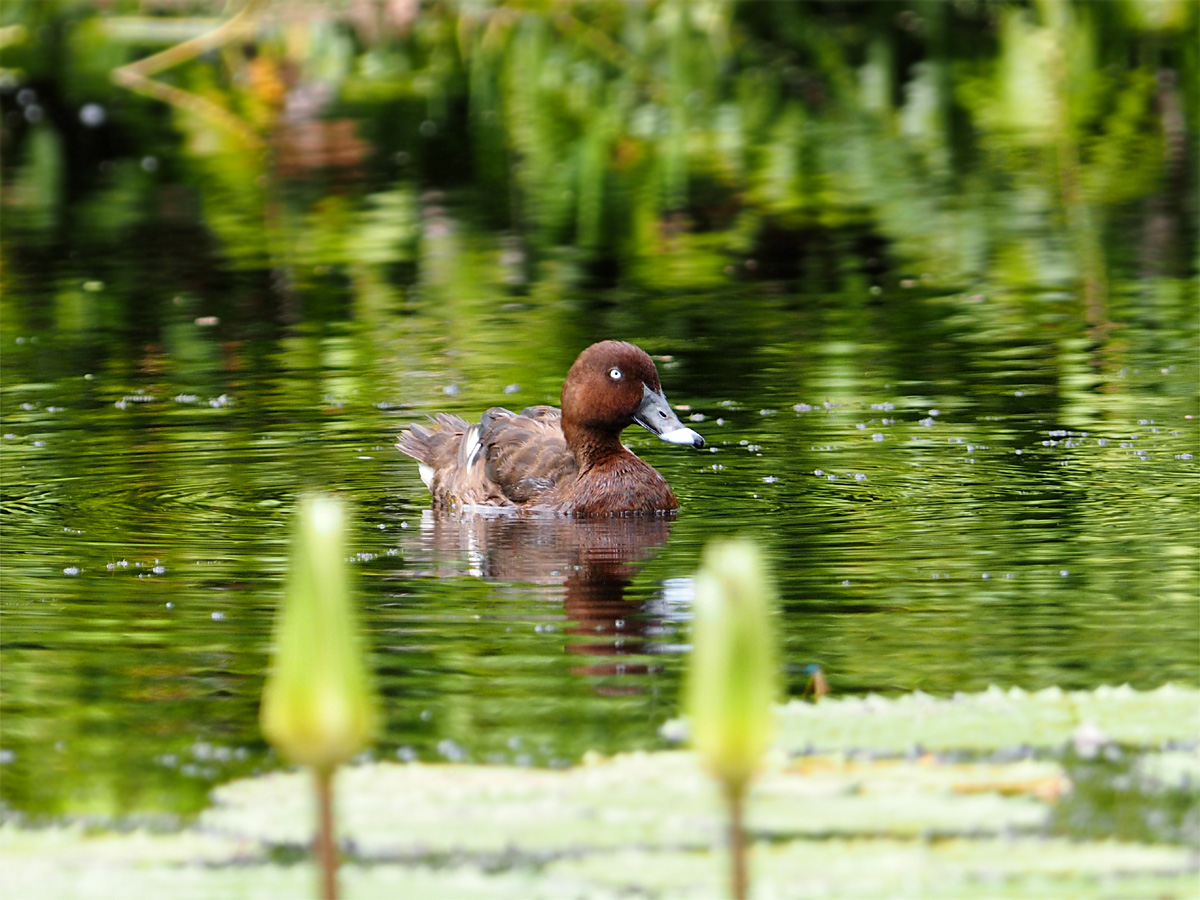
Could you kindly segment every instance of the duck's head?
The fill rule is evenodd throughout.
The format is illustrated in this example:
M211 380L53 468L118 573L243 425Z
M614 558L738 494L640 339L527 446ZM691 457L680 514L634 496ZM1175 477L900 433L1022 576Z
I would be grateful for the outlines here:
M701 448L705 442L701 435L682 424L664 396L657 370L649 355L633 344L612 340L595 343L583 351L572 366L563 385L561 399L564 431L570 442L572 432L586 431L595 434L618 434L626 427L635 422L666 441Z

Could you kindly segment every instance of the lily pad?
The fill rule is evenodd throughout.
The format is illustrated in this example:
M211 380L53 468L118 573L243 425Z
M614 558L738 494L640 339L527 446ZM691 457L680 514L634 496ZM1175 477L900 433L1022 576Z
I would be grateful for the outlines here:
M790 752L829 752L866 749L878 752L904 753L914 749L987 751L1019 746L1050 748L1062 746L1085 724L1113 742L1139 746L1157 746L1168 741L1200 742L1200 690L1168 684L1153 691L1140 692L1126 686L1067 692L1054 687L1031 694L1018 688L1005 690L995 687L977 694L958 694L944 700L919 692L890 699L874 695L825 700L816 705L794 701L780 708L778 745Z
M505 853L533 860L636 845L709 850L720 838L724 814L715 789L690 752L626 754L563 771L499 767L383 763L346 769L338 777L339 816L344 834L361 858L440 858L459 854L488 860ZM1057 764L1030 761L992 766L943 764L933 759L860 763L835 758L809 759L802 765L786 765L779 764L753 785L747 820L750 831L774 838L841 835L994 834L1039 828L1048 815L1043 795L1056 796L1067 787ZM306 842L313 816L306 773L283 773L231 783L215 791L215 806L200 816L201 829L231 838L285 846Z
M752 790L747 811L754 898L1059 898L1196 896L1199 883L1194 844L1198 763L1194 751L1130 749L1195 740L1198 691L1177 688L1143 693L1114 689L1086 694L1001 692L943 700L925 697L847 699L785 707L779 744ZM724 817L715 788L689 751L594 756L568 771L471 765L371 764L343 769L337 780L340 835L347 859L341 878L345 897L582 898L726 896ZM36 898L261 898L314 896L317 878L307 855L313 820L311 776L305 772L281 772L222 785L198 820L175 833L90 832L78 827L0 828L4 896ZM912 747L985 750L1017 744L1054 748L1070 740L1068 753L976 756L914 751ZM1166 811L1169 828L1116 832L1103 822L1160 819ZM1057 833L1081 816L1097 828Z

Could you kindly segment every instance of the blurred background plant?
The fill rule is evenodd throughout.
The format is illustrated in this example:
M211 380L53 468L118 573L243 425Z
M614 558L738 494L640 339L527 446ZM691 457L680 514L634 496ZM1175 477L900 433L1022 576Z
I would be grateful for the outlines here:
M468 219L503 234L498 263L514 286L536 279L547 262L566 260L584 282L698 290L736 279L787 278L818 286L875 283L900 256L915 268L969 277L997 264L1048 282L1066 277L1089 285L1086 315L1104 324L1108 255L1132 255L1147 270L1175 270L1195 264L1195 130L1199 7L1188 0L865 2L432 3L398 0L266 4L245 36L158 76L163 82L229 113L266 143L263 153L195 110L134 96L112 83L112 71L171 45L210 32L239 5L205 2L14 0L0 13L5 201L7 228L41 233L52 257L55 234L78 219L93 223L96 243L136 240L165 175L195 191L173 201L201 203L207 229L194 237L247 270L274 274L276 288L310 281L294 261L357 269L359 279L402 281L445 230L437 192L455 191ZM827 251L844 243L859 251L848 258Z

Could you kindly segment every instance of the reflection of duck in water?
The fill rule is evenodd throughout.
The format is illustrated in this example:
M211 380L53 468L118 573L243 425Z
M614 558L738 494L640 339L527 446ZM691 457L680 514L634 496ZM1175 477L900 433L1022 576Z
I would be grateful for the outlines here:
M591 345L574 362L562 387L561 410L547 406L530 407L519 414L498 407L489 409L475 426L456 416L438 413L432 427L414 424L399 437L398 449L419 461L422 478L433 493L434 506L488 506L550 511L575 516L621 516L670 512L679 504L663 477L621 444L621 431L636 422L668 442L704 446L703 437L681 423L666 401L653 360L640 348L624 342L606 341Z
M668 516L634 516L584 519L553 517L529 517L499 514L458 516L441 510L425 510L421 524L422 551L432 556L438 574L466 571L473 576L496 582L562 586L562 600L570 634L587 635L591 640L567 643L567 652L604 656L654 653L658 648L646 640L661 640L664 616L625 599L625 591L641 563L665 543L675 522ZM646 664L624 664L616 661L577 669L578 674L601 675L646 673Z

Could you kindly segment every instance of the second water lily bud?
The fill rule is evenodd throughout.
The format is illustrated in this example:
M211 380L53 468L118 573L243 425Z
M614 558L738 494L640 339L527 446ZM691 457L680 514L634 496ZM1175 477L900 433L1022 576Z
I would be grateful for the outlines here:
M350 572L346 557L346 510L340 499L327 495L308 495L299 500L283 607L277 620L272 668L265 684L259 721L265 737L291 762L328 770L350 759L369 744L376 726L376 703L358 633L358 625L350 589Z
M775 621L775 591L762 553L753 542L738 539L715 541L706 548L695 581L693 648L686 686L686 706L693 744L710 772L733 791L740 791L758 770L772 737L774 704L778 698L779 678Z

